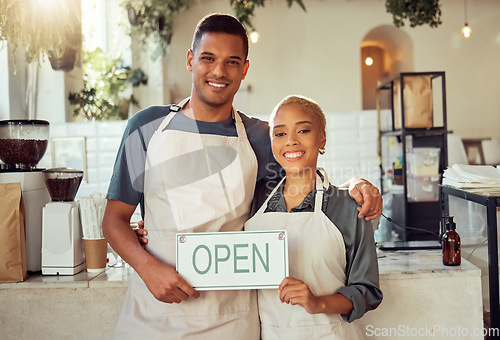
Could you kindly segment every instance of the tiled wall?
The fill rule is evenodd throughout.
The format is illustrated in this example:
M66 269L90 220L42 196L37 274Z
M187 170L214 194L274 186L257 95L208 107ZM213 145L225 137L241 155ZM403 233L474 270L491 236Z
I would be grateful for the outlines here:
M85 197L95 192L102 193L106 193L108 188L116 155L127 121L107 121L105 122L67 123L63 124L51 124L50 129L50 137L86 137L87 163L87 172L88 182L81 185L76 198ZM44 157L38 166L48 168L52 167L52 157L51 142Z
M352 177L361 177L367 179L376 186L380 188L380 172L378 156L378 129L377 114L376 110L367 110L366 111L339 113L326 113L327 123L327 137L326 152L324 155L320 155L318 163L325 168L330 178L332 184L339 185Z

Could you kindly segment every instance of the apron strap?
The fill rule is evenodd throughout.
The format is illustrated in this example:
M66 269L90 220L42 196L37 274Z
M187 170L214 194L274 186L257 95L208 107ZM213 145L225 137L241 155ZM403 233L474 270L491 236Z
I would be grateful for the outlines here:
M323 174L323 179L317 172L316 175L316 194L315 201L314 212L322 212L322 207L324 194L326 190L327 190L329 186L329 182L328 177L325 170L323 168L319 167L318 166L317 171Z
M190 96L181 101L179 104L170 106L170 113L165 118L160 125L159 130L163 131L169 123L172 120L176 113L180 112L186 104L190 99ZM239 139L244 142L248 140L247 134L240 115L236 109L232 106L232 116L235 122L236 131Z
M323 176L323 178L316 173L316 191L315 204L314 211L322 212L322 205L323 201L324 193L329 187L329 182L328 177L326 172L323 168L319 167L316 169L321 172ZM271 192L268 196L265 201L256 213L257 214L263 214L271 197L273 196L284 181L285 181L286 177L284 177L276 186Z
M170 111L168 115L165 118L160 125L158 129L159 131L163 131L177 113L181 111L190 98L189 97L184 99L179 103L180 104L170 106Z
M263 214L265 210L267 207L268 203L271 198L276 192L283 182L285 181L286 177L286 175L275 187L268 196L265 201L261 206L256 213L257 214Z
M247 141L248 139L247 134L245 129L240 115L237 110L233 107L232 108L232 114L235 121L235 124L238 137L241 141Z

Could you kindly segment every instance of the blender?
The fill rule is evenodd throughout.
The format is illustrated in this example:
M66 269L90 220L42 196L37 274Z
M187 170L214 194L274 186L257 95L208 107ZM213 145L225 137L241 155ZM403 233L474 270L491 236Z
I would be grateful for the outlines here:
M18 119L20 120L0 120L0 183L21 183L22 197L25 209L26 247L26 260L27 270L31 272L41 271L41 248L42 226L42 210L45 204L51 200L43 179L42 170L36 167L44 155L48 144L49 132L49 122L44 120Z
M83 177L83 171L66 168L53 168L42 171L52 202L47 203L43 209L42 230L42 275L73 275L78 273L85 268L85 261L81 223L78 204L74 200Z

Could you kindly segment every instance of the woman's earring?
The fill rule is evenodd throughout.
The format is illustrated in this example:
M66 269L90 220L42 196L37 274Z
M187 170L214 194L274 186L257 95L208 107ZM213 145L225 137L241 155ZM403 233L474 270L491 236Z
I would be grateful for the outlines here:
M320 147L319 150L319 152L322 156L325 152L325 147Z

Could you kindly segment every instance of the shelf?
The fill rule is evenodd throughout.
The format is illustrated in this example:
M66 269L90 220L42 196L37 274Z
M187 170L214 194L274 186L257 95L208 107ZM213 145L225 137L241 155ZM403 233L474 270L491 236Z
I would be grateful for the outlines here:
M385 195L384 186L385 173L397 159L402 163L403 189L401 194L391 194L391 200L384 210L387 216L391 216L396 223L392 223L392 228L403 241L439 240L440 216L440 201L409 201L408 194L408 178L409 174L407 154L414 148L440 148L438 175L442 175L447 166L447 134L445 72L413 72L411 73L401 73L392 80L378 87L378 90L390 90L390 102L392 106L392 130L386 131L380 131L380 141L382 165L381 170L381 191ZM430 77L430 98L432 102L429 107L431 111L431 118L420 121L420 111L408 110L408 117L405 112L405 101L411 105L411 101L429 100L429 89L426 82L417 86L423 86L425 94L420 94L419 89L411 89L410 77ZM397 141L401 147L396 150L392 149L396 142L390 140L382 146L382 137L397 137ZM431 127L423 128L410 128L405 125L416 126L427 124ZM404 126L394 130L395 126ZM438 81L431 81L439 77ZM439 126L431 126L435 124Z
M445 72L443 71L439 71L435 72L431 71L432 72L402 72L396 77L384 83L377 88L380 90L388 90L392 89L392 85L394 81L405 77L406 76L430 76L431 80L439 77L443 77L445 76Z
M448 132L446 130L444 127L433 127L431 128L408 128L389 131L382 131L380 132L382 136L390 136L413 135L418 137L421 136L429 136L442 135Z

